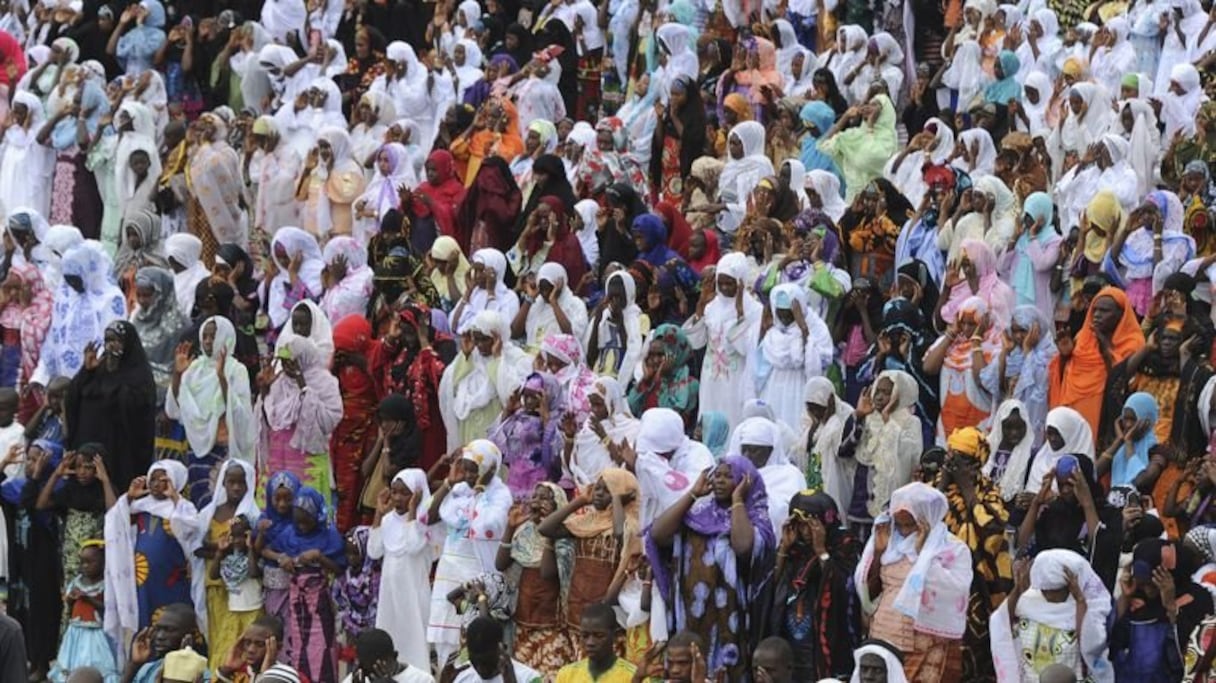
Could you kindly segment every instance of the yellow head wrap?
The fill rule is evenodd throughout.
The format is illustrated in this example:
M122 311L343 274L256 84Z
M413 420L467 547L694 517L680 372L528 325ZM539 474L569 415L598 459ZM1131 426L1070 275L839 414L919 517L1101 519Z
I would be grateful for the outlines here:
M972 457L982 465L987 461L989 454L989 448L984 433L974 427L963 427L954 431L947 440L947 446L950 451L959 453Z

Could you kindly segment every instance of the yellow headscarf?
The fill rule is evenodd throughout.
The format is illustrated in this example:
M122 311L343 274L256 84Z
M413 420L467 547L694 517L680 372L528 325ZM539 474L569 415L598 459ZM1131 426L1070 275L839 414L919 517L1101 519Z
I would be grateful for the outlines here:
M1085 218L1091 226L1099 227L1104 234L1099 235L1092 230L1088 231L1083 247L1085 258L1093 263L1101 262L1107 251L1108 238L1118 231L1126 220L1126 216L1115 194L1109 190L1101 190L1092 198L1085 211Z
M989 448L985 434L975 427L963 427L954 431L948 438L947 446L950 451L960 453L971 457L978 461L981 465L985 464L989 456Z

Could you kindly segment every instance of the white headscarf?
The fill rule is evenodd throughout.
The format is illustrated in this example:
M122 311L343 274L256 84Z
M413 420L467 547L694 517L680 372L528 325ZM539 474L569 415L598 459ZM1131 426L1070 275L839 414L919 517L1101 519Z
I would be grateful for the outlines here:
M588 320L586 305L573 292L564 267L555 262L547 262L538 269L536 279L538 285L546 281L556 288L560 286L561 290L558 296L558 304L571 326L571 330L576 333L586 328ZM528 346L538 346L548 335L561 332L552 305L539 295L530 308L527 315L525 335Z
M519 302L515 295L504 283L507 266L506 258L498 249L484 248L472 253L471 264L479 264L493 271L496 277L494 292L492 300L481 285L476 285L468 295L468 299L461 310L461 315L454 328L458 334L463 333L474 317L484 310L497 311L508 323L513 320L519 309ZM511 338L508 332L506 339Z
M1025 477L1033 451L1034 436L1033 427L1028 410L1022 402L1016 399L1007 399L1000 404L992 417L991 428L987 438L991 454L995 454L1000 447L1003 437L1003 422L1016 411L1026 425L1026 434L1010 453L999 483L1002 499L1009 501L1023 490ZM990 478L995 465L995 457L990 456L983 468L983 474Z
M814 169L807 172L805 179L805 188L813 189L818 196L822 206L822 211L835 222L839 222L848 207L840 192L840 179L834 173L820 169Z
M1030 589L1020 595L1016 605L1017 615L1051 628L1071 632L1076 630L1077 606L1075 599L1070 594L1061 602L1049 602L1043 594L1044 590L1059 590L1067 587L1069 572L1074 576L1086 600L1086 614L1080 630L1080 652L1091 680L1101 683L1110 683L1115 680L1114 671L1107 657L1107 620L1111 610L1111 596L1087 559L1074 551L1065 549L1043 550L1034 557L1030 572ZM1005 599L990 618L992 653L998 681L1002 683L1016 683L1025 679L1021 652L1011 628L1009 601Z
M283 226L274 233L271 246L271 258L274 258L279 272L266 286L268 291L267 311L273 328L280 328L288 321L290 312L284 305L290 280L288 273L289 261L297 255L303 255L299 276L311 296L319 296L323 290L321 275L324 268L324 259L315 237L297 226ZM274 254L275 246L281 244L286 252L286 259L281 260Z
M1056 451L1046 439L1036 454L1025 487L1025 491L1035 493L1039 491L1044 476L1055 468L1056 463L1062 455L1071 454L1083 455L1093 461L1095 452L1094 439L1091 427L1082 415L1073 409L1066 406L1060 406L1048 411L1044 428L1055 428L1063 439L1063 447Z
M854 409L837 394L832 381L821 375L808 380L804 389L804 403L828 408L834 407L823 422L815 426L814 439L810 460L814 462L814 455L819 458L824 490L844 510L852 500L856 462L851 458L842 458L837 455L847 421L853 415ZM808 419L803 433L809 438L812 426ZM803 438L804 444L809 439Z
M886 668L886 683L909 683L903 667L903 663L894 651L877 643L871 643L862 646L853 652L853 656L855 664L850 683L861 683L860 676L861 659L866 655L873 655L882 659Z
M311 328L307 337L317 349L322 366L328 368L334 352L334 345L332 331L332 322L318 304L309 299L305 299L296 303L291 309L291 313L302 307L309 311L311 318ZM297 336L291 326L291 315L289 314L286 323L280 333L275 345L276 350L285 348Z
M737 138L742 146L743 155L739 160L729 156L719 177L719 198L721 202L728 205L728 210L718 215L719 227L732 234L738 227L746 210L746 203L750 194L764 178L775 174L773 166L765 150L765 128L757 121L746 121L736 125L731 129L728 138Z
M406 514L399 514L394 509L382 518L380 527L385 555L391 557L401 557L415 554L421 551L428 551L432 548L430 528L426 521L426 514L430 507L432 497L425 471L415 468L407 468L398 472L390 484L400 482L412 493L421 495L421 500L418 505L415 520L408 520Z
M177 233L167 238L164 243L165 255L184 268L181 272L174 272L175 291L178 305L184 319L189 320L194 307L197 286L211 275L201 260L203 244L199 238L187 233Z
M166 398L166 411L169 416L180 421L186 432L186 437L194 453L210 453L214 446L220 419L224 418L228 435L228 457L249 462L253 459L256 430L253 414L253 404L248 373L243 365L235 358L236 332L231 322L223 316L214 316L205 320L198 333L200 355L194 359L182 375L177 393L169 392ZM202 338L208 325L215 325L215 331L210 354L203 352ZM217 364L222 352L224 356L223 373L227 381L227 392L222 391L217 374Z

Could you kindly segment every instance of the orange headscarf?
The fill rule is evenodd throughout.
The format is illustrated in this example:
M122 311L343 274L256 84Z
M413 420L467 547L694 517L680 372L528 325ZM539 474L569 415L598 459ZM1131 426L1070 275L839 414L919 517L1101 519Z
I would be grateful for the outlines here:
M466 176L459 178L467 188L475 179L484 158L488 156L499 156L509 163L523 152L525 148L519 129L519 116L515 105L507 97L496 100L502 108L506 122L504 132L500 133L484 128L473 133L466 144L459 151L454 149L453 154L461 161L467 161Z
M1082 328L1074 339L1074 350L1067 360L1058 355L1051 361L1049 372L1049 403L1051 407L1068 406L1078 411L1090 425L1093 433L1097 435L1108 372L1099 348L1098 340L1092 329L1094 306L1099 298L1110 297L1123 309L1123 315L1111 338L1111 353L1115 365L1145 346L1145 338L1127 296L1122 290L1108 286L1098 293L1091 302ZM1061 362L1065 364L1061 377Z

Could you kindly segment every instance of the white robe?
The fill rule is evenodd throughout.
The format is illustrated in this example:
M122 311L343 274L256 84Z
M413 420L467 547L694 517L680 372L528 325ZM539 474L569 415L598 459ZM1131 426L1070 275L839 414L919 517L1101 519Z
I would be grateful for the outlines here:
M699 402L700 412L718 411L724 414L732 428L741 421L743 405L748 399L755 397L755 385L747 371L747 360L756 337L763 306L749 293L744 293L744 317L738 318L735 301L719 294L706 306L704 318L691 319L682 326L693 349L706 348L700 383Z
M426 671L430 670L430 648L425 639L417 637L426 628L429 621L431 597L429 577L434 555L425 521L405 522L407 543L404 551L397 554L386 553L381 527L374 527L369 534L368 555L373 559L383 558L382 575L378 597L376 627L389 633L392 637L400 659L412 666Z

